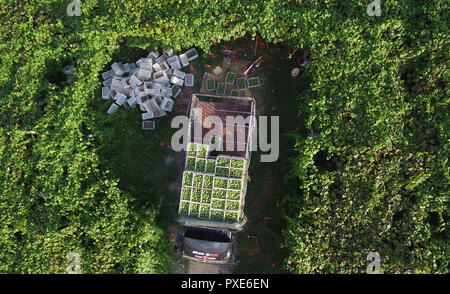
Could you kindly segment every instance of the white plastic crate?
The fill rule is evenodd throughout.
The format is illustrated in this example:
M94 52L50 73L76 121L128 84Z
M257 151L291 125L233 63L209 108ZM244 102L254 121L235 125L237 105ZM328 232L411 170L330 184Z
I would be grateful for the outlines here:
M115 74L120 76L124 74L124 71L121 64L117 62L114 62L111 66L112 69Z
M152 82L145 82L144 85L144 91L146 94L147 95L153 95L154 91L154 86Z
M112 82L112 78L110 78L108 79L103 82L103 86L108 87L110 86Z
M181 69L181 66L179 57L175 55L176 56L173 56L167 59L167 63L171 66L171 68L175 70L176 69Z
M102 87L102 99L106 100L110 99L110 88L108 87Z
M181 79L184 79L186 75L185 73L179 70L174 70L173 72L173 76L177 77Z
M192 87L194 84L194 75L192 74L186 74L185 77L185 85L188 87Z
M156 60L154 63L158 63L160 64L164 62L166 62L167 58L164 54L162 55L160 55Z
M112 78L113 74L113 71L112 70L102 73L102 77L104 81L105 80Z
M155 117L156 118L161 117L166 115L166 111L164 110L159 109L159 110L154 111Z
M161 104L161 109L165 110L163 111L171 112L173 107L174 101L170 98L164 98Z
M143 81L151 79L152 75L152 71L147 70L143 69L139 69L135 74L141 81Z
M170 80L171 83L180 87L183 86L184 80L174 75L173 74Z
M107 100L113 98L115 101L115 105L111 105L107 113L111 114L115 112L118 106L122 106L127 109L135 108L139 107L143 112L152 113L155 118L164 115L174 107L173 99L178 97L182 91L181 88L184 84L191 87L194 85L194 76L191 74L187 74L180 70L184 66L188 66L190 61L198 57L198 54L194 47L179 56L174 54L172 49L164 50L161 56L157 51L150 52L147 57L141 58L134 63L126 63L114 62L111 66L111 70L102 73L103 82L102 93L102 99ZM151 114L145 114L143 118L149 118Z
M181 92L181 88L175 85L172 88L172 92L173 98L177 98L178 96Z
M180 59L182 67L185 67L189 65L189 60L187 56L185 55L187 54L182 54L178 57L180 57Z
M160 55L156 52L152 51L153 52L150 52L148 56L147 57L147 58L151 58L153 63L154 62L155 62L159 56Z
M127 100L128 105L130 105L130 107L134 107L136 103L136 101L135 97L131 97L128 99Z
M119 107L119 106L113 103L109 108L107 112L110 115L114 114L116 112Z
M247 81L247 87L250 88L256 87L260 86L260 82L259 77L252 77L254 78L249 78ZM252 86L251 83L254 83Z
M169 81L164 81L166 82L160 83L162 89L168 89L172 86L171 85Z
M160 96L153 96L152 98L156 101L158 105L162 105L161 104L163 100L164 99Z
M153 121L142 121L142 129L145 130L154 130L155 128L155 122Z
M114 99L116 104L120 106L126 101L127 97L127 96L121 93L117 93L117 94Z
M130 65L129 63L129 75L131 76L135 72L137 67L135 63L131 63Z
M160 67L162 71L166 71L170 69L168 64L166 63L168 62L163 62L159 64Z
M153 78L156 82L161 83L162 83L169 80L169 79L164 71L158 71L153 74Z
M110 98L114 98L116 96L117 92L116 90L112 89L110 89L109 92L109 96Z
M151 59L146 59L146 60L140 63L139 67L142 69L148 70L148 71L152 72L153 70L153 64Z
M136 73L134 73L134 74L130 76L130 84L135 88L141 85L142 83L142 81L138 78L136 77Z
M173 50L171 49L167 49L163 51L163 54L168 58L172 56L173 54Z
M124 89L128 89L132 87L130 83L130 78L125 78L121 80L122 88Z
M130 64L126 63L122 65L122 70L123 68L124 73L128 73L129 71L129 65Z
M155 117L153 112L145 112L141 114L142 118L142 120L154 119L153 118Z
M173 62L169 64L172 69L178 69L178 70L182 68L180 63L178 60L177 62Z
M195 48L192 48L185 52L185 53L189 61L189 62L197 58L198 56L198 54Z
M111 89L114 89L119 92L123 92L124 90L123 88L120 80L113 78L110 86Z

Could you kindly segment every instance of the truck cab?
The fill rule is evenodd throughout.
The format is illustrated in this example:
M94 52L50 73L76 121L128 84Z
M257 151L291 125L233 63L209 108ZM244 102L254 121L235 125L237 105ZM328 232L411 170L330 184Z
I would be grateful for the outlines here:
M191 227L185 227L181 242L181 252L183 257L192 261L212 263L223 263L236 262L236 257L233 251L233 236L231 231L225 230L207 228Z

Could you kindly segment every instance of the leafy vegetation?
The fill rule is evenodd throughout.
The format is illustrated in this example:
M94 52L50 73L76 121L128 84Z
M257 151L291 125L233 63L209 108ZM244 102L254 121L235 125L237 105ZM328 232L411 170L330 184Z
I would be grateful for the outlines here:
M194 173L194 182L193 186L196 187L202 188L203 180L203 175L201 174L196 173L195 175Z
M220 95L224 95L225 93L226 88L226 84L224 83L218 83L217 87L216 94Z
M232 169L234 168L230 169L230 177L239 178L243 176L243 170L241 169Z
M213 196L214 198L225 199L226 197L226 190L214 189L213 192Z
M226 205L226 209L229 210L238 210L240 206L239 203L240 202L234 201L228 201L227 199Z
M260 84L259 77L252 77L254 78L250 78L247 80L248 86L249 88L259 86Z
M200 211L200 204L196 203L191 203L190 206L190 211L189 215L194 216L198 216L198 215Z
M184 172L183 181L183 185L190 186L192 185L193 175L193 173L189 172Z
M186 161L186 170L193 171L194 171L195 166L195 162L196 162L195 158L188 157Z
M196 157L196 148L197 148L196 144L190 143L189 143L188 147L187 154L192 157Z
M191 193L192 189L190 189L192 188L182 187L181 199L184 200L189 201L191 198Z
M207 188L211 189L213 184L213 176L205 175L204 180L203 188Z
M228 168L216 167L215 175L221 177L228 177L229 173L229 169Z
M179 213L183 215L187 215L189 212L189 202L181 201L180 204L180 208Z
M237 78L237 86L238 90L242 90L246 88L246 81L244 77L240 78Z
M230 159L225 157L218 157L216 160L216 165L222 167L229 167L230 165Z
M214 187L225 189L227 189L228 181L227 179L221 178L214 178Z
M211 217L212 219L223 220L224 218L224 213L223 211L215 210L211 210Z
M199 149L197 153L197 157L202 158L206 158L207 156L207 146L203 145L199 146Z
M207 218L209 218L210 212L210 206L208 205L203 205L202 204L201 209L200 217Z
M211 204L212 208L219 209L224 209L225 207L225 202L224 200L220 200L214 199Z
M243 168L244 166L244 160L242 159L232 159L231 162L231 167L236 168Z
M226 78L226 83L232 85L233 85L236 77L236 73L232 72L228 72Z
M307 70L312 76L311 90L301 94L297 99L299 114L303 119L305 128L303 134L291 132L296 139L297 155L287 181L298 178L300 182L297 190L289 191L282 204L288 221L285 244L292 252L288 260L290 271L300 273L312 272L325 273L365 273L368 264L366 257L369 252L379 252L382 261L381 268L384 273L413 273L448 272L450 256L449 246L448 163L449 154L448 79L445 74L447 57L444 49L448 44L448 12L444 12L445 1L433 1L421 2L405 0L394 2L383 1L381 17L370 17L365 14L365 2L347 1L341 6L334 1L307 3L294 12L303 32L295 37L309 53L311 63Z
M200 202L201 202L201 200L202 190L200 189L193 188L195 189L192 190L191 201Z
M202 203L210 204L211 202L211 197L212 191L210 190L203 190L202 193Z
M227 199L236 200L240 200L240 195L241 193L237 191L233 191L229 190L228 192L227 190L228 197L227 195Z
M206 171L208 173L214 173L215 171L215 160L207 160Z
M214 91L215 89L215 80L213 79L208 79L207 82L207 90L210 91Z
M239 96L239 92L237 90L233 89L232 89L230 93L230 96L234 96L235 97Z
M230 221L238 221L239 214L237 212L227 211L225 213L225 220Z
M229 188L235 190L240 190L242 187L242 181L240 180L231 180L230 178L229 183Z
M136 113L119 111L112 117L105 115L107 107L100 98L100 74L116 60L131 62L146 54L150 48L172 48L178 50L194 45L207 52L212 41L227 41L247 35L254 37L258 32L266 42L283 43L309 55L311 65L301 73L311 80L310 89L278 100L276 115L283 103L298 110L299 131L294 131L290 121L282 123L281 171L286 171L284 199L278 204L287 222L284 244L290 255L286 262L293 273L329 272L360 273L365 271L367 252L380 252L383 272L449 272L448 223L449 142L447 50L448 46L447 1L383 1L381 17L367 17L365 1L266 1L260 0L186 1L82 1L82 17L67 17L65 2L48 0L16 2L11 0L0 3L0 33L0 141L1 238L0 273L63 273L67 266L66 254L77 251L82 257L82 273L163 273L169 270L171 245L163 233L173 200L162 198L170 194L162 182L176 180L173 171L161 169L162 159L170 153L159 144L170 141L172 132L167 119L161 119L156 130L150 134L139 130L140 119ZM61 69L72 63L76 69L69 82ZM212 218L223 219L225 213L212 210ZM188 203L180 202L180 213L186 213ZM186 168L193 171L195 162L187 160Z
M196 161L196 165L195 170L200 172L204 172L205 171L206 161L203 159L197 159Z
M217 161L209 159L199 159L200 153L204 152L203 156L206 157L207 149L207 145L198 145L190 144L188 148L188 152L194 148L197 150L195 167L197 172L184 171L181 191L179 211L182 214L186 212L184 201L190 201L190 210L189 215L194 216L199 216L198 212L200 212L200 217L206 218L213 217L210 213L210 209L226 209L235 210L239 210L240 202L234 201L232 199L240 200L240 190L242 187L242 180L235 180L226 178L214 177L218 176L217 171L221 169L226 170L225 175L228 176L229 168L217 168L216 172L215 175L202 174L207 162L211 162L214 167ZM231 195L230 202L226 206L225 201L227 194L228 182L232 183L230 189L239 190L234 192L238 194ZM234 160L234 166L243 166L243 160ZM230 158L223 158L222 163L230 165ZM243 169L233 169L238 172L235 176L239 174L242 178ZM212 187L221 189L215 189L214 196L212 192ZM192 159L187 153L186 160ZM228 220L235 219L229 215ZM197 207L201 203L205 205ZM199 169L199 165L204 166ZM240 216L238 212L237 218Z

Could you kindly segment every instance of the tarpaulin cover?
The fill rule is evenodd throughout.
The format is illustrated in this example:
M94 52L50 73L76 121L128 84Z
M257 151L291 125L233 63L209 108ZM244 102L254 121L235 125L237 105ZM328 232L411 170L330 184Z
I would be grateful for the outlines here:
M222 259L226 257L228 251L231 249L232 243L219 242L215 242L188 238L184 238L184 249L187 253L192 254L196 254L192 252L195 251L205 253L215 253L219 254L218 259Z

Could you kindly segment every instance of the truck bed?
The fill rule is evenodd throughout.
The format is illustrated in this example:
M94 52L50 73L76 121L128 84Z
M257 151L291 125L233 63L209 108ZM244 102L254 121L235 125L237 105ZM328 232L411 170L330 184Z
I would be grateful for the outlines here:
M222 229L233 231L241 231L247 219L244 214L245 197L250 156L250 150L251 128L254 122L255 102L253 98L245 97L239 97L219 96L203 94L193 94L191 100L189 114L190 131L188 135L189 148L196 149L186 152L185 168L183 173L177 220L180 224L186 226ZM212 145L208 142L202 142L202 137L211 129L202 127L204 120L211 115L219 116L224 124L221 143L224 150L229 134L225 125L227 116L242 116L243 120L247 118L248 124L240 127L234 126L235 134L235 143L239 132L244 137L240 144L235 144L232 150L221 151L215 150L210 151ZM202 125L201 136L195 138L194 125ZM214 162L215 167L214 171L204 169L203 164ZM209 149L205 159L204 153L197 150ZM207 181L210 185L211 178L213 182L212 186L206 186ZM201 117L198 112L199 108L202 113Z

